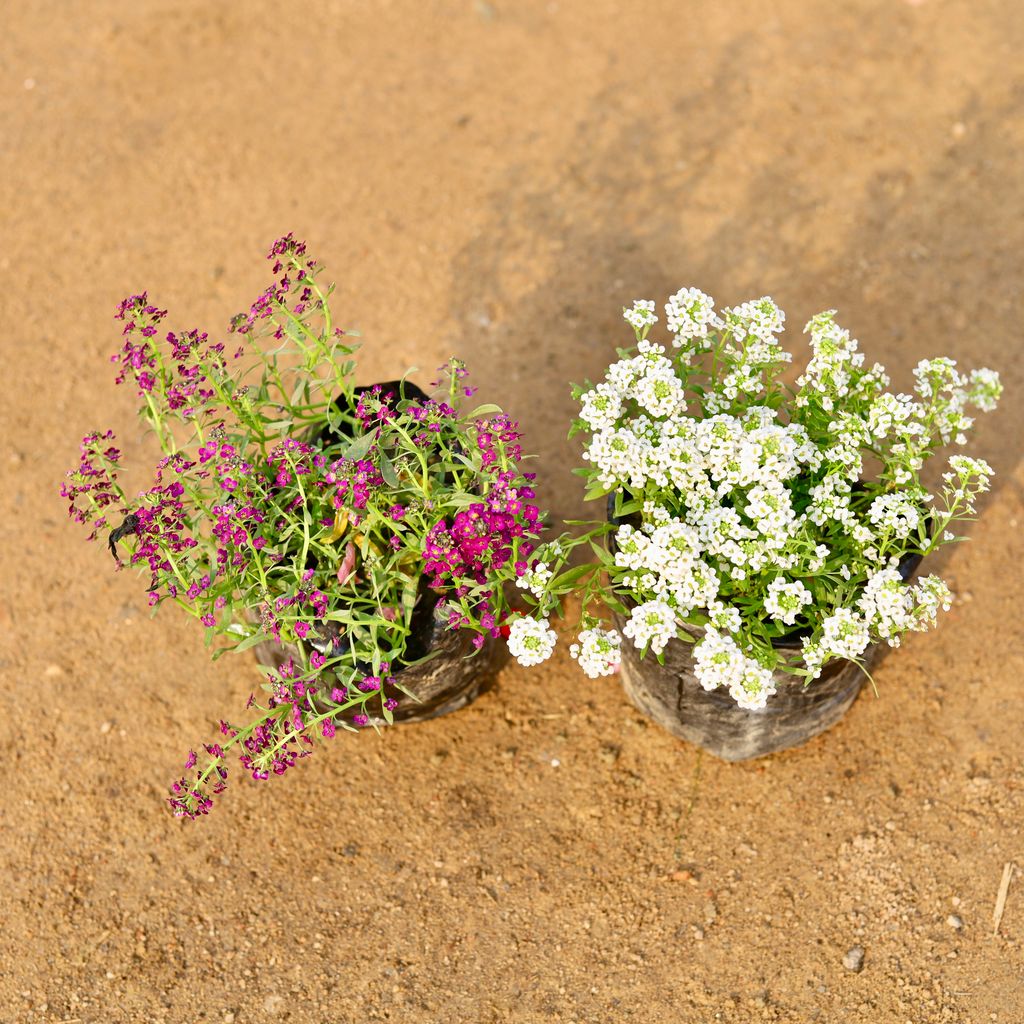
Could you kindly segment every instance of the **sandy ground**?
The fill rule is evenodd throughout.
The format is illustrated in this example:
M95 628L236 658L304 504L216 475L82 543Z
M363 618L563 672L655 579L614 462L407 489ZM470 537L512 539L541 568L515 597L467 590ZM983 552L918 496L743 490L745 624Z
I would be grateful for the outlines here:
M0 750L0 1019L4 1022L713 1022L1019 1023L1024 1020L1024 874L1014 880L998 936L991 915L1004 863L1024 864L1024 645L1020 640L1024 408L1021 297L1024 14L1018 0L546 2L77 3L8 5L0 50L0 343L4 359L0 507ZM236 785L215 819L183 828L159 803L184 751L250 692L254 667L244 656L209 664L191 623L170 613L150 622L139 584L65 521L56 489L82 432L110 423L135 445L132 395L112 389L113 308L123 293L147 287L183 319L217 330L263 286L265 245L287 229L307 237L338 279L342 320L365 333L363 379L383 379L409 364L432 368L454 351L471 359L485 399L500 399L526 422L556 515L581 513L565 431L571 405L565 382L595 373L624 339L620 305L695 283L728 304L770 292L789 313L793 339L809 314L831 306L902 382L919 357L947 353L1003 372L1009 400L981 426L977 448L1000 472L971 543L938 560L959 597L937 634L914 638L879 672L880 700L865 694L839 728L801 749L754 764L724 765L667 736L630 710L615 679L588 683L562 657L536 672L506 668L495 691L448 719L342 742L274 786ZM862 973L841 965L851 946L866 950Z

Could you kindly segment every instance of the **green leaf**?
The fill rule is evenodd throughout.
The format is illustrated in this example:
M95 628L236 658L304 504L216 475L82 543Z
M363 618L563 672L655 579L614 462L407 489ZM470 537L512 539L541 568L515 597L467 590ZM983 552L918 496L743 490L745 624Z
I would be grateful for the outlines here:
M266 634L261 628L231 648L232 651L237 652L244 651L268 639Z
M503 413L502 408L495 404L492 403L480 405L468 415L468 419L475 419L484 416L488 416Z
M550 584L550 589L557 591L565 587L568 587L594 572L596 567L591 564L585 564L569 570L556 577Z
M396 487L400 484L398 474L392 461L386 456L381 454L379 469L386 484L391 487Z
M481 499L480 495L456 492L445 496L444 501L444 505L449 507L462 508L475 504L480 503Z
M371 433L367 433L356 439L348 446L344 453L344 457L349 460L354 461L362 460L373 446L376 440L375 436Z

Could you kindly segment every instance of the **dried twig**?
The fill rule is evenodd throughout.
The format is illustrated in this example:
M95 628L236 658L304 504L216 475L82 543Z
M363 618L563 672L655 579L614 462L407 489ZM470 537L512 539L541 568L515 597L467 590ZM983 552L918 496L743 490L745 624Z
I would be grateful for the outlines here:
M999 929L1004 911L1011 879L1015 870L1015 866L1013 862L1007 862L1004 866L1003 872L999 888L993 917L994 929L993 935L998 935Z

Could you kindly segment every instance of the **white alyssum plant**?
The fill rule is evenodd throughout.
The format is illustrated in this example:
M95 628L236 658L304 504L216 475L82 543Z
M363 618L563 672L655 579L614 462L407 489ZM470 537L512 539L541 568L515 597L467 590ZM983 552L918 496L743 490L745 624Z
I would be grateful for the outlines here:
M999 375L989 368L964 372L949 358L922 360L914 370L912 392L893 392L883 366L867 363L856 342L828 310L806 324L811 356L792 385L782 375L792 357L779 343L786 315L768 296L718 311L712 298L695 288L683 288L663 307L669 336L663 345L649 336L658 319L652 300L638 301L623 314L635 331L635 345L609 367L603 381L573 389L581 410L572 432L583 433L587 499L612 500L611 542L590 568L606 572L606 583L584 588L583 630L571 652L590 677L615 671L623 638L598 626L586 603L600 597L626 617L625 640L658 657L675 637L694 642L695 673L705 689L726 689L742 708L762 708L775 691L777 670L813 681L833 658L862 662L869 646L882 640L895 647L906 632L930 629L950 600L949 589L936 575L908 583L901 572L908 560L959 538L951 526L976 515L976 497L987 490L993 470L984 460L953 454L936 490L928 490L921 478L924 465L942 446L966 444L974 410L994 410L1001 392ZM551 571L545 563L521 581L521 586L547 585ZM779 648L777 641L795 636L802 645Z

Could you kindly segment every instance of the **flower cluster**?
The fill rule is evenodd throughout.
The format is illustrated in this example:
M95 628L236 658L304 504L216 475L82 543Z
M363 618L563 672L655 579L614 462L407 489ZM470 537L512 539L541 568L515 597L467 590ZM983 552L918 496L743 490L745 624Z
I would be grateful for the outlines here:
M423 571L430 577L432 586L448 595L449 621L453 627L476 624L495 638L502 632L497 606L503 598L494 592L495 580L510 574L521 584L526 577L536 578L538 568L529 569L527 560L535 549L541 522L540 509L530 501L536 496L532 484L534 473L521 474L493 458L495 451L489 426L477 432L477 443L483 459L481 486L490 477L490 485L481 500L455 513L451 520L442 518L427 532L423 552L424 558ZM515 424L504 418L500 444L513 444L520 436ZM482 647L483 634L473 642Z
M131 497L117 483L121 455L110 432L86 435L80 460L62 487L72 518L106 535L117 562L144 572L151 605L174 602L199 619L217 653L268 646L274 652L259 696L251 697L243 724L222 723L220 739L190 754L169 798L175 815L204 815L227 782L229 757L237 754L246 773L259 780L281 775L337 731L393 719L404 670L421 658L423 621L470 631L477 650L505 631L525 662L542 661L554 641L542 608L533 619L512 611L509 583L544 575L535 552L544 517L535 501L534 474L523 471L519 426L495 405L463 411L474 391L461 361L445 365L429 395L405 380L366 388L354 386L356 344L333 323L328 288L319 283L320 266L290 234L270 249L274 280L230 326L242 342L229 357L224 344L197 330L167 331L166 313L143 294L127 297L115 313L123 328L116 383L134 386L141 400L140 412L162 450L151 487Z
M80 524L92 523L93 529L89 539L94 539L99 531L107 526L106 509L119 503L121 495L117 483L117 471L121 456L120 450L112 443L115 439L114 433L109 430L102 433L94 432L86 435L81 442L81 453L78 466L68 474L68 478L62 485L60 495L68 500L68 516Z
M508 639L508 646L510 651L523 666L531 666L541 663L549 658L556 644L557 634L550 628L547 619L539 619L523 616L513 620Z
M623 313L636 335L636 346L608 368L604 380L574 389L581 410L573 431L584 434L588 499L610 500L610 544L600 563L609 580L601 595L627 618L622 633L637 647L658 657L675 638L694 642L695 674L706 689L725 688L742 707L761 708L774 692L779 671L815 679L830 659L863 660L870 645L882 641L895 645L906 631L928 629L950 593L936 576L908 583L914 560L955 538L949 525L974 515L977 496L988 488L991 469L984 461L954 454L937 493L930 492L920 476L927 461L942 445L966 443L973 410L992 410L1001 393L998 375L987 368L964 373L949 359L923 360L915 369L913 394L893 393L883 366L867 365L857 343L826 311L807 323L811 356L793 386L783 372L793 357L779 344L786 316L768 296L718 311L709 295L691 287L674 294L663 308L671 344L658 344L650 335L657 318L651 301L639 301ZM779 645L788 636L803 644Z
M583 672L591 679L612 674L618 670L620 663L621 638L616 631L595 627L580 631L577 643L570 646L570 654L578 663Z
M731 636L721 634L710 624L694 651L695 674L705 690L711 690L721 687L726 689L740 707L752 710L763 708L771 695L775 693L775 684L772 671L761 665L755 658L747 657Z

